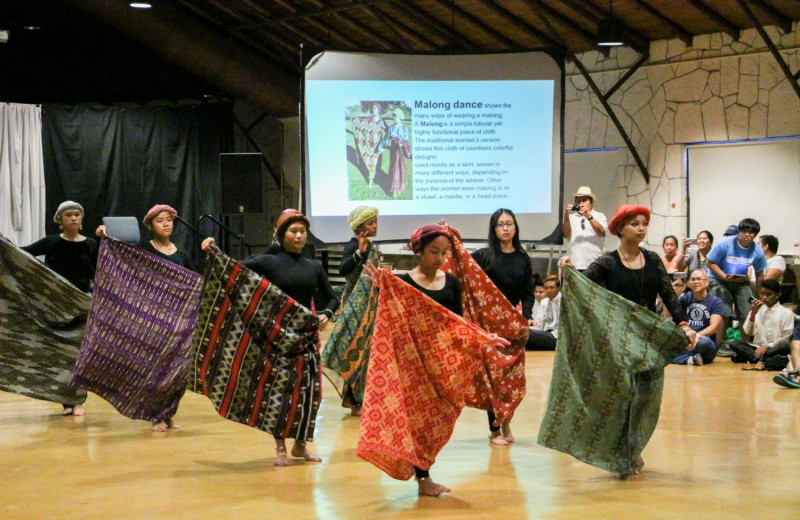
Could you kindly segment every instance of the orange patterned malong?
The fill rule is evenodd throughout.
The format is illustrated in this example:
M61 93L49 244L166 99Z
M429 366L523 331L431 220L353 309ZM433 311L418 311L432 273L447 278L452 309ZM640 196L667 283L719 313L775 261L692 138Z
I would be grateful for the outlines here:
M426 470L430 468L439 452L451 436L455 422L467 401L481 395L488 402L499 402L494 390L492 366L496 357L506 357L488 344L491 335L479 327L446 309L390 273L380 269L377 276L379 300L371 347L357 455L394 477L405 481L414 475L414 466ZM508 407L497 407L498 420L503 421ZM476 381L483 387L476 392Z
M458 277L462 288L462 304L464 318L478 325L485 330L508 340L511 345L486 352L486 371L477 372L472 390L466 398L466 406L487 410L492 409L496 414L498 425L510 420L526 393L525 364L525 347L529 333L527 321L511 304L466 250L456 229L448 226L452 239L452 255L441 269Z

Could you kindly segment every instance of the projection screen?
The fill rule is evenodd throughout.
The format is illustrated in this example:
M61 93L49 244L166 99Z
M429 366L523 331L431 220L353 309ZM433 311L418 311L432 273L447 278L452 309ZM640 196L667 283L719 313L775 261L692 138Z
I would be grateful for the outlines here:
M305 143L304 210L309 216L314 234L325 242L345 242L353 235L345 220L352 209L360 205L376 206L380 211L378 241L407 239L415 227L443 219L458 229L466 240L485 240L490 216L497 208L510 208L516 213L523 241L542 240L559 224L562 178L563 65L545 52L486 55L388 55L324 51L309 61L304 74L304 139Z

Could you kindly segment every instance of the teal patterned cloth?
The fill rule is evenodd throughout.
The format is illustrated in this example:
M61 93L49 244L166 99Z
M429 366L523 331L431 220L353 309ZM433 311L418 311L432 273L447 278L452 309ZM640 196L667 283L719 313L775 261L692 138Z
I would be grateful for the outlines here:
M46 266L4 239L0 237L0 389L34 398L71 405L82 404L86 399L86 392L70 385L72 375L84 330L91 298Z
M571 455L584 462L615 473L630 474L633 470L632 463L642 452L656 427L660 410L664 377L663 368L686 349L688 340L681 329L662 317L601 287L580 274L572 267L565 267L558 340L547 407L541 425L538 440L539 444Z
M333 330L322 352L321 362L323 366L336 372L343 380L341 392L343 407L360 406L363 402L371 339L377 307L377 289L367 277L360 276L363 268L359 267L350 275L342 302L342 309L335 321ZM378 265L378 255L375 247L371 245L367 253L368 258L374 265Z

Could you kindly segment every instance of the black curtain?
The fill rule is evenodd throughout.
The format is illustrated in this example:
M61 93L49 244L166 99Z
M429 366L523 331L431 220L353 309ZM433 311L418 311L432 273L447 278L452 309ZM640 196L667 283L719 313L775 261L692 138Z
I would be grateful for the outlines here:
M48 219L47 234L58 233L58 227L51 219L61 201L73 200L83 205L85 212L83 234L92 237L103 216L135 216L139 221L143 240L151 234L140 222L149 208L156 204L169 204L177 210L179 216L196 226L198 218L204 214L219 215L221 210L219 153L230 151L232 140L232 106L228 103L199 103L180 106L114 107L47 105L42 108L42 133ZM199 249L199 238L181 222L175 222L173 240L178 247L191 252L196 265L201 265L202 254Z

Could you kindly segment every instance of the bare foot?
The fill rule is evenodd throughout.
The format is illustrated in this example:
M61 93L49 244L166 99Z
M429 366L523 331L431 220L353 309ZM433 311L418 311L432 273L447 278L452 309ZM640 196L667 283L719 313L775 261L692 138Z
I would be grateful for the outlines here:
M166 431L168 427L166 422L162 421L156 423L152 423L152 427L151 430L155 433L166 432Z
M509 446L509 442L507 442L503 436L501 430L496 432L491 432L490 437L489 435L490 444L494 446L500 446L505 447Z
M351 409L351 416L354 416L359 417L361 414L361 406L352 406Z
M288 457L285 447L277 447L276 450L276 457L274 461L274 466L287 466L292 465Z
M302 459L307 461L314 462L320 462L321 458L315 456L310 453L307 448L305 442L296 441L293 446L291 453L293 457Z
M73 407L73 414L76 416L84 416L86 412L84 408L81 404L78 404Z
M504 439L507 443L515 443L515 438L512 433L510 427L510 423L505 423L501 425L501 429L502 435Z
M631 469L630 473L622 474L621 477L624 478L628 476L641 474L643 468L645 464L641 456L637 456L631 463Z
M164 420L165 426L169 429L173 429L177 430L181 428L181 426L174 422L173 418L169 418Z
M70 406L65 408L64 408L61 413L62 416L70 416L74 414L74 407Z
M418 494L421 496L438 496L444 493L451 492L451 489L443 485L436 483L429 478L423 478L418 481Z

